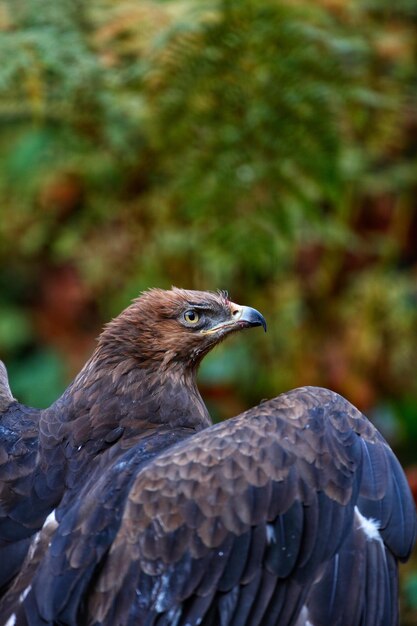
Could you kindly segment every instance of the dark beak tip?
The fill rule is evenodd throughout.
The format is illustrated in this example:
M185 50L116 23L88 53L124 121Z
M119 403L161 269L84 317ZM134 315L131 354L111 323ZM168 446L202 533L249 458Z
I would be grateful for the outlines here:
M267 331L267 326L266 321L264 317L260 312L255 309L251 307L244 307L243 313L240 320L245 322L251 327L262 326L265 332Z

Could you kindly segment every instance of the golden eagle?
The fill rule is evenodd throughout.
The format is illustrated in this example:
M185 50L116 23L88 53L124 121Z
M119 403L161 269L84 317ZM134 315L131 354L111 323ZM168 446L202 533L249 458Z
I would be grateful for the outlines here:
M26 408L11 397L5 370L0 368L0 547L1 623L7 626L391 626L398 624L397 562L408 558L416 537L416 512L404 474L390 447L370 422L344 398L327 389L305 387L285 393L221 424L213 425L195 382L199 361L227 335L243 328L266 325L263 316L253 308L233 304L225 293L156 289L146 292L104 328L94 354L62 396L48 410Z

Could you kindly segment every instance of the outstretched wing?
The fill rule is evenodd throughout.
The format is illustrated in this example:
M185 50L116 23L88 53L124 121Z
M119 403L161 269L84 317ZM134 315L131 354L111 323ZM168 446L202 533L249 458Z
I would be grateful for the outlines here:
M380 610L374 607L382 595L365 586L375 563L386 568L378 583L385 591L395 589L396 558L407 558L413 544L416 527L415 511L403 473L388 445L364 416L337 394L318 388L301 388L264 403L238 417L203 431L163 452L129 479L126 502L120 522L104 528L105 493L93 493L81 509L65 514L29 592L20 605L19 616L30 615L30 624L47 623L153 626L258 626L303 624L326 603L334 606L347 575L340 576L340 565L348 572L354 567L358 549L362 549L362 579L351 579L348 591L345 586L344 603L356 597L359 603L352 624L383 626L386 614L395 614L391 602ZM363 527L370 511L378 513L378 541L384 552L371 550ZM78 592L62 594L63 583L76 574ZM90 554L95 541L97 558L84 568L82 555ZM311 602L314 584L321 595L321 605ZM342 623L334 611L328 625Z
M27 551L31 536L34 531L33 525L36 521L36 516L31 505L26 500L31 490L32 473L35 466L38 444L38 421L39 411L20 404L13 398L9 387L6 369L0 360L0 561L2 565L0 569L0 592L8 583L18 570Z

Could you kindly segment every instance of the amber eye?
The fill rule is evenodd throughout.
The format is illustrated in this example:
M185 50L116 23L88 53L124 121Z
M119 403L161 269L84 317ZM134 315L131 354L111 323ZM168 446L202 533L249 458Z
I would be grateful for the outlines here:
M198 323L199 319L199 314L194 310L189 310L184 313L184 318L186 322L190 324L194 324Z

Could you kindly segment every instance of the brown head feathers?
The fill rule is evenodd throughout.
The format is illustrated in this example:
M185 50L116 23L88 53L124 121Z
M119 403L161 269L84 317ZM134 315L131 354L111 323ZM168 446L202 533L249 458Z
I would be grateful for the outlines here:
M201 331L231 319L231 304L226 291L215 292L193 291L174 287L170 290L151 289L142 293L128 308L106 325L99 339L99 349L115 351L121 358L126 357L134 358L142 366L160 368L175 363L194 367L201 359L226 334L220 332L216 335L206 336Z

